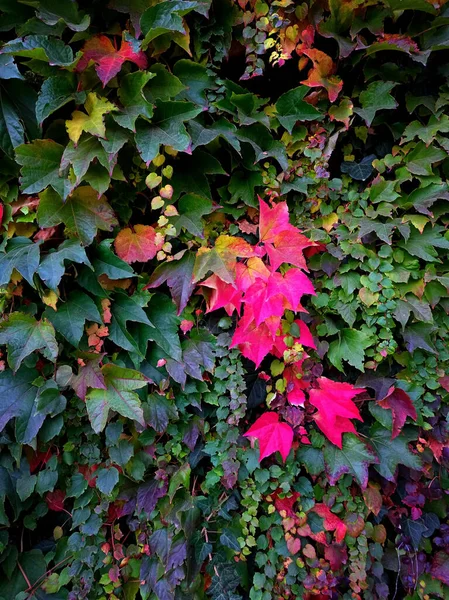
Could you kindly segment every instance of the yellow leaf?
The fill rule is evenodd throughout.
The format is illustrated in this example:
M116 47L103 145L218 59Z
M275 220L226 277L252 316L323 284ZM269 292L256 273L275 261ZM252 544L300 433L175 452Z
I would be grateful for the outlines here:
M69 136L72 141L77 144L82 133L86 132L99 137L105 137L104 115L116 109L115 105L109 102L107 99L98 97L95 93L89 93L85 105L86 113L79 111L72 112L72 120L66 121L66 128Z
M424 228L429 221L430 220L426 217L422 215L418 215L406 214L408 215L404 215L403 220L405 222L410 221L415 228L418 229L421 234L423 233Z
M339 220L338 215L334 212L322 217L322 225L325 230L329 233L333 227L338 221Z
M57 305L58 298L57 294L53 291L49 290L46 290L42 298L43 302L48 306L52 307L55 311L57 310L56 303Z

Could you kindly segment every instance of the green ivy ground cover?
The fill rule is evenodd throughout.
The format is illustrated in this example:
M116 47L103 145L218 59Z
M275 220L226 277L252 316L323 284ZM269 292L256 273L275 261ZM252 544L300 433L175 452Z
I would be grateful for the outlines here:
M449 597L449 353L447 346L449 323L449 4L442 0L169 0L0 0L0 420L0 600L241 600L436 599Z

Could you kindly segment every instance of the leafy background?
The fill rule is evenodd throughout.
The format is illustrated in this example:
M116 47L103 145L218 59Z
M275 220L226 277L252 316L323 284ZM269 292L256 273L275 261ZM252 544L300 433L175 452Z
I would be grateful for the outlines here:
M76 4L73 0L0 1L0 71L0 234L0 351L0 597L7 599L211 599L446 598L449 592L448 459L449 322L448 201L449 142L448 87L449 10L444 0L271 0L110 0ZM236 284L236 273L254 263L262 273L278 251L274 279L281 285L294 276L304 278L284 293L276 285L266 303ZM280 332L277 351L266 331L271 317ZM251 322L248 310L274 310Z

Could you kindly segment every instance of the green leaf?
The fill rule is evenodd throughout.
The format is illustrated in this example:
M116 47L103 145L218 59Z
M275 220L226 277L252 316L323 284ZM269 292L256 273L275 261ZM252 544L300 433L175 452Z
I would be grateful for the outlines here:
M320 120L322 116L320 112L313 106L303 100L304 96L311 90L306 86L300 86L290 90L281 96L276 103L277 118L283 127L290 133L292 133L293 128L298 121L303 121Z
M12 79L4 82L0 87L0 148L7 154L12 157L14 156L14 149L24 143L25 139L30 140L41 136L41 131L37 123L35 115L35 109L36 95L33 89L23 81L16 79Z
M74 59L72 49L61 40L42 35L31 35L10 41L3 46L1 50L2 54L10 54L16 56L30 58L50 63L53 66L68 66L72 64Z
M71 166L76 179L74 184L70 187L74 188L79 185L82 179L87 179L86 174L92 162L95 160L104 167L106 175L111 174L117 159L116 154L108 154L98 139L92 136L85 136L76 146L72 141L67 145L62 156L61 161L60 169L64 170Z
M422 233L413 227L408 242L400 242L398 245L411 254L420 258L427 262L440 262L436 248L449 249L449 241L442 235L445 231L445 228L439 225L432 226L431 224L427 224Z
M418 348L425 350L433 354L438 354L433 343L431 335L435 330L435 326L424 323L415 323L405 328L404 332L402 334L408 351L412 352Z
M416 146L406 157L406 168L412 174L425 176L427 175L431 176L433 173L432 165L436 162L443 160L447 157L447 153L443 150L432 145L427 147L423 142L419 142Z
M392 439L390 431L384 428L379 424L376 423L371 427L369 440L376 452L379 458L379 463L374 466L381 476L390 481L396 481L396 473L399 463L411 469L421 469L421 462L420 458L409 450L408 442L417 437L412 433L406 429L398 436Z
M220 137L224 139L239 153L241 148L240 143L236 137L237 127L222 117L209 126L205 126L202 119L199 117L188 122L187 127L192 140L192 150L204 145L206 145Z
M238 170L233 173L228 185L228 189L231 194L231 202L234 203L241 200L248 206L257 208L258 204L255 188L263 185L263 179L262 174L258 171L251 172Z
M138 330L139 336L142 340L140 347L142 354L145 354L148 340L154 341L166 354L175 360L181 360L181 346L178 333L179 325L181 320L176 313L176 308L173 302L166 296L162 294L156 294L150 301L148 308L148 314L153 327L139 325Z
M35 286L33 280L34 275L38 269L40 257L39 245L26 238L20 237L15 237L8 242L5 252L0 252L0 286L8 285L13 271L15 268L26 280L34 289Z
M107 469L99 469L96 481L96 486L99 491L105 495L110 496L114 488L117 484L119 480L119 472L115 467L111 467Z
M193 194L186 194L178 201L177 208L180 216L171 217L170 221L176 228L178 235L182 227L193 235L202 238L204 237L204 222L202 217L212 212L212 202L206 198Z
M195 255L190 252L186 252L180 260L175 260L161 264L154 271L147 286L151 289L166 283L170 289L172 297L178 308L178 316L183 311L194 289L193 276L193 272L195 261Z
M27 552L20 554L19 558L21 569L15 567L10 578L7 577L3 578L1 592L3 597L10 599L18 597L21 592L25 593L29 586L33 586L39 581L43 581L48 568L42 551L38 550L32 550Z
M147 403L144 407L145 420L156 432L161 433L165 432L170 421L178 420L178 414L175 403L162 396L152 394L148 396Z
M341 163L341 172L346 173L353 179L360 181L364 181L370 177L372 173L373 169L372 163L376 156L374 155L368 155L363 158L360 162L350 161L345 161Z
M359 97L362 108L354 108L354 112L360 115L365 120L368 127L370 127L377 111L387 109L393 109L397 107L397 102L390 93L391 91L397 84L393 82L383 81L377 81L370 84L367 89L362 92Z
M65 186L65 181L59 174L61 160L63 155L64 147L57 143L51 140L35 140L33 143L20 145L15 149L16 157L16 161L22 166L20 182L22 192L28 194L36 193L44 190L47 186L51 186L60 196L64 196Z
M449 133L449 118L447 115L443 115L439 118L433 115L429 119L427 126L418 121L411 122L405 129L403 135L402 142L408 142L417 137L428 146L434 141L438 133Z
M81 245L79 241L73 240L66 240L56 249L51 250L42 260L37 271L39 276L46 285L52 290L56 291L58 286L65 271L65 261L91 266L90 262L83 247Z
M170 146L176 150L184 152L189 151L191 140L183 123L193 118L199 114L202 109L189 102L167 102L157 101L155 113L150 125L142 120L137 121L136 136L135 136L137 148L144 162L148 164L157 156L161 145L165 145Z
M179 0L170 1L161 2L154 6L147 9L143 14L140 20L140 24L142 32L145 36L141 46L145 49L151 41L163 34L171 32L178 32L184 34L186 33L183 24L182 17L193 10L197 5L197 1Z
M331 363L339 370L343 372L344 370L342 360L346 361L360 371L364 371L364 365L365 349L370 346L371 342L370 336L364 332L353 329L341 329L338 334L338 340L331 342L328 353L328 357Z
M94 257L92 262L95 272L99 276L103 274L113 280L117 280L132 277L136 275L132 267L118 257L111 249L111 240L104 240L94 249Z
M323 452L320 450L308 445L304 445L299 448L297 452L296 457L300 464L304 465L308 473L312 475L318 475L324 471L324 465Z
M0 79L24 79L17 67L12 56L8 55L0 55Z
M174 75L170 73L164 65L160 63L156 63L150 67L149 71L153 74L154 78L150 86L145 91L145 96L149 102L155 103L158 100L167 101L175 97L186 88L179 79Z
M188 490L190 486L190 480L191 468L189 463L185 463L172 475L169 486L168 491L168 496L170 500L170 504L172 502L177 490L183 487Z
M78 32L84 31L90 26L90 16L84 13L79 11L77 3L72 0L39 0L39 9L37 13L37 17L50 26L54 26L61 20L72 30Z
M398 183L394 180L385 180L381 177L375 179L369 190L370 195L370 199L373 203L388 202L394 202L400 195L395 191L395 187Z
M37 371L24 366L19 369L15 375L9 368L0 373L0 431L2 431L8 422L13 418L29 413L29 407L34 407L38 389L32 384L38 375Z
M246 127L241 127L237 134L237 137L240 141L249 143L252 147L255 153L257 162L268 157L272 157L276 159L279 164L285 172L288 168L288 164L285 147L282 143L274 139L267 128L260 124L254 124Z
M106 389L94 389L89 392L86 397L86 405L90 421L93 429L97 433L103 430L106 425L110 409L113 410L123 416L136 421L143 426L145 425L141 406L141 402L138 396L133 390L143 387L147 384L148 380L143 374L131 369L127 369L111 364L106 364L102 370L106 385Z
M233 532L228 529L224 529L222 534L220 536L220 544L228 548L229 548L235 552L241 552L241 548L237 538Z
M19 367L23 360L33 352L38 350L50 361L55 362L58 354L58 347L55 338L54 328L45 318L38 321L32 316L18 312L14 312L9 315L9 317L0 323L0 344L6 344L8 352L8 363L15 373Z
M370 464L374 464L379 462L377 456L369 446L355 435L351 433L344 433L343 438L342 450L333 444L326 442L323 453L326 473L328 475L330 485L334 486L343 474L348 473L352 475L362 488L366 488L368 481L368 468Z
M174 66L173 73L181 82L185 86L185 90L180 94L180 98L188 100L203 107L207 107L208 103L206 96L206 90L212 90L215 86L214 79L208 73L208 69L204 66L187 59L181 59L176 62Z
M123 106L122 113L113 115L114 120L120 125L125 128L135 131L135 122L138 117L142 117L149 120L153 115L153 105L149 103L144 94L143 90L149 80L156 76L153 72L139 71L125 75L121 80L121 84L118 93L119 98Z
M133 297L129 297L125 294L121 293L117 293L112 306L112 313L113 317L109 329L109 337L119 347L131 352L135 352L142 356L142 354L138 340L133 337L129 330L127 323L130 321L137 323L141 323L153 328L153 325L142 308Z
M56 76L46 79L43 83L36 102L36 117L40 125L48 117L56 111L77 97L76 80L72 73L60 73Z
M83 334L86 320L102 324L102 319L95 304L91 298L82 292L76 290L71 293L66 301L62 303L58 303L57 311L51 308L45 310L44 315L53 325L58 333L64 336L68 342L77 348Z
M61 223L65 225L66 234L70 237L76 237L84 244L90 244L99 229L103 231L111 231L113 226L117 224L114 213L104 197L98 197L95 191L89 186L82 186L75 190L65 203L59 195L50 188L40 194L40 202L38 212L38 219L40 226L45 228L55 226Z

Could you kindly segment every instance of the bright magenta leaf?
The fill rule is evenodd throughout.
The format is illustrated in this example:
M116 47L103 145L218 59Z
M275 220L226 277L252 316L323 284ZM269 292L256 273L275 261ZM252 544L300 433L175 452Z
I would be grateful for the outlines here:
M115 49L109 38L103 35L99 35L87 40L82 50L83 54L75 69L79 72L85 71L90 61L94 62L96 66L96 71L104 87L114 77L118 74L124 62L129 61L134 62L140 69L144 69L148 66L146 55L141 51L134 51L131 44L127 40L122 40L120 50Z
M287 202L282 202L275 204L271 207L259 197L260 216L259 219L259 236L260 242L269 243L269 242L274 243L276 236L282 232L297 233L297 229L289 223L289 216Z
M214 274L201 283L201 287L208 288L205 290L201 290L204 294L206 298L207 308L207 313L220 308L224 308L228 315L231 316L235 309L239 314L242 300L242 293L234 286L221 280L217 275Z
M283 231L273 237L273 244L267 244L266 248L270 261L271 268L275 270L283 263L288 263L305 270L308 270L303 253L303 249L309 247L318 245L297 231Z
M266 412L258 419L243 436L257 438L259 442L259 448L260 452L259 461L277 451L279 451L284 461L286 460L292 446L293 436L293 429L286 423L279 422L279 417L277 413L271 412Z
M310 403L318 409L318 413L314 417L318 426L324 434L329 440L340 448L342 447L342 434L346 432L356 433L354 426L350 419L355 419L363 421L361 417L358 409L352 400L355 396L366 390L363 388L357 388L352 385L347 383L335 382L325 377L317 378L318 388L310 390L309 397Z
M271 352L273 345L273 336L265 322L257 326L252 316L249 317L243 316L240 320L234 334L230 348L237 346L242 354L242 355L254 362L257 368L260 364L265 356Z
M389 390L387 396L380 401L379 400L379 405L386 409L390 409L392 412L393 420L392 439L398 436L405 423L407 415L416 421L417 417L416 410L409 395L403 390L392 386Z

